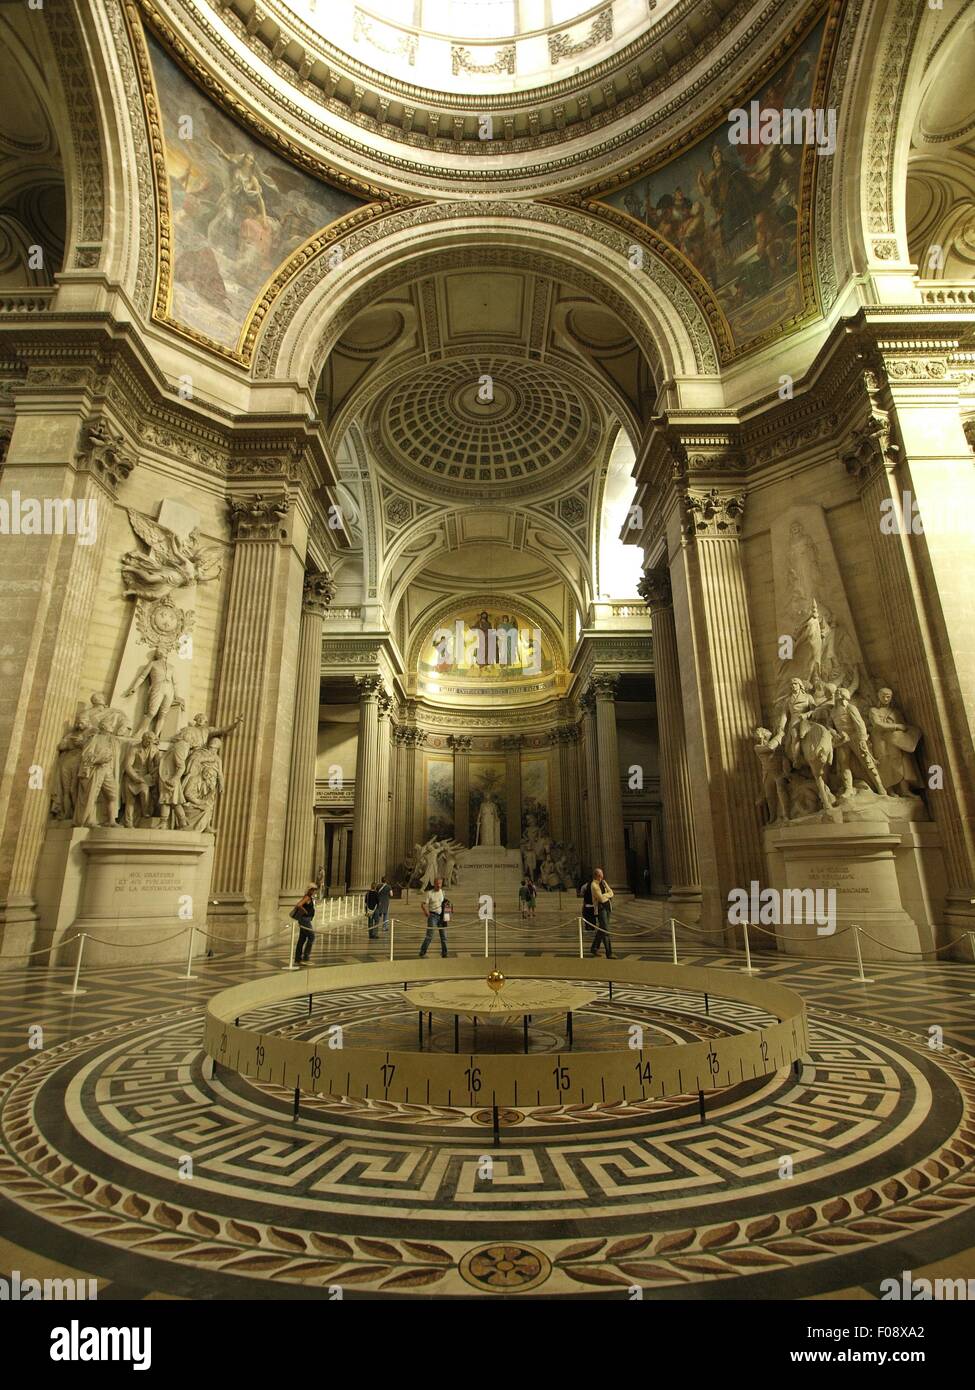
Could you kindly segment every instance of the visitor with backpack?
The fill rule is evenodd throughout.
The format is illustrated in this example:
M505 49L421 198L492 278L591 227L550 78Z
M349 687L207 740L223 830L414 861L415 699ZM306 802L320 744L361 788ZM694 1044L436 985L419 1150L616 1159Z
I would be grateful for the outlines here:
M304 895L292 910L291 917L299 923L299 931L295 949L294 964L298 965L308 961L315 938L313 924L317 883L310 883Z
M521 910L521 916L523 920L534 918L537 892L534 882L530 876L526 876L523 880L519 892L519 898Z
M384 873L382 874L377 888L378 901L375 916L375 922L378 927L381 920L383 932L387 932L389 928L389 912L392 889Z

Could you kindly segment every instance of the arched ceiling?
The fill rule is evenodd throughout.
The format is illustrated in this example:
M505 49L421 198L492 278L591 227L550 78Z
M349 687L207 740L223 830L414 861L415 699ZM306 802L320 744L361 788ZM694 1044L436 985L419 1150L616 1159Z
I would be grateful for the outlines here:
M907 226L909 251L924 278L969 280L975 277L975 84L972 79L975 44L975 12L962 17L941 54L927 75L926 87L916 115L907 167Z
M0 17L0 82L4 94L0 107L0 285L11 287L51 285L63 261L66 217L64 174L56 130L50 115L42 59L34 51L36 29L27 6L7 6Z
M610 421L621 422L638 435L653 409L657 388L644 355L624 324L607 308L556 279L517 269L472 268L434 273L384 294L355 317L327 359L318 391L319 407L336 444L354 419L362 426L377 463L392 478L416 493L468 501L504 495L513 498L565 486L588 461Z

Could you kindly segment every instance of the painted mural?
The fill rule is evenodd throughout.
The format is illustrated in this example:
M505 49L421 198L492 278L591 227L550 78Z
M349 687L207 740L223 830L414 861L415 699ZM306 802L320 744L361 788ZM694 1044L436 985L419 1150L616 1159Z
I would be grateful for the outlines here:
M550 805L549 796L549 757L523 757L521 761L522 817L522 826L534 825L540 831L545 833L549 832Z
M502 845L507 843L507 806L506 765L503 758L485 759L471 758L469 765L469 806L468 845L476 844L478 820L482 801L489 795L497 802L500 813L500 837Z
M453 839L454 833L454 776L453 757L428 758L426 762L426 823L425 838Z
M230 348L235 346L254 303L270 276L302 243L325 226L363 204L361 200L316 181L270 151L216 108L191 82L154 41L148 41L165 140L165 160L172 219L172 319Z
M728 320L736 344L740 345L800 313L803 307L798 265L801 173L804 159L818 159L816 148L796 143L735 143L736 130L729 121L662 168L604 199L637 219L681 251L713 289ZM809 109L824 31L821 23L756 95L757 109L773 112Z
M432 632L420 651L418 675L424 688L431 689L445 680L460 677L468 679L474 692L479 686L542 678L555 672L553 656L539 628L524 615L512 609L463 609L440 623Z

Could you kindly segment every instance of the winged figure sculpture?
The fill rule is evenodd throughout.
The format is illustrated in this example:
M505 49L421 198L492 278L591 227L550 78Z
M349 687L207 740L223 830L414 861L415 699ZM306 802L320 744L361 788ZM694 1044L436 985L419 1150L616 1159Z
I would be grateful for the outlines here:
M152 600L161 598L172 589L215 579L221 573L222 559L220 547L201 547L198 529L194 528L184 539L141 513L127 508L128 519L136 535L147 547L148 553L129 552L122 557L122 575L125 596Z

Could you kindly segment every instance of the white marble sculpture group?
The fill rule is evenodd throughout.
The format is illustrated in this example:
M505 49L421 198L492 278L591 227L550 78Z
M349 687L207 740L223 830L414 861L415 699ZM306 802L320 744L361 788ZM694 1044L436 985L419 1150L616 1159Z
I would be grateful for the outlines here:
M200 832L212 830L218 796L223 787L222 739L242 722L240 717L224 728L213 728L205 714L198 714L163 746L148 714L141 728L134 734L125 712L110 707L103 695L93 694L89 705L76 718L71 729L60 742L51 811L54 818L89 828L120 825L129 829L149 827Z

